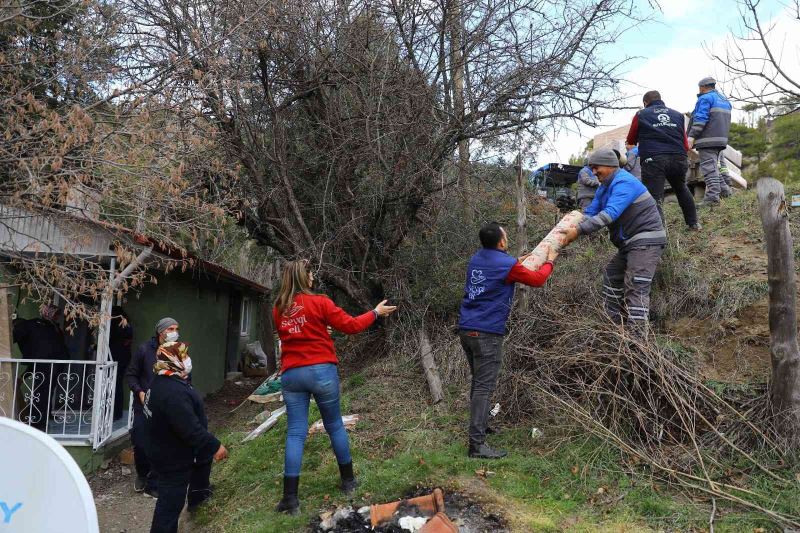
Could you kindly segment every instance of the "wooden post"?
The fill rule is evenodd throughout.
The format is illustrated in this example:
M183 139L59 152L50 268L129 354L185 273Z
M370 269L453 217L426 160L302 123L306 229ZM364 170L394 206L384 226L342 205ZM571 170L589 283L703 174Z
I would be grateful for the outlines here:
M761 219L767 246L768 264L770 345L772 372L770 387L770 399L774 410L779 417L777 425L796 446L800 441L800 351L797 339L796 288L792 235L789 228L787 206L782 183L772 178L761 178L757 184L757 194Z
M432 403L435 405L442 401L444 397L441 381L438 370L434 360L432 348L423 325L420 329L420 353L423 369L428 383L432 398Z
M11 295L7 286L0 286L0 358L11 358L12 354L12 317L13 310L11 302ZM14 395L15 366L11 363L0 363L0 416L5 416L11 418L15 418L15 414L12 410Z

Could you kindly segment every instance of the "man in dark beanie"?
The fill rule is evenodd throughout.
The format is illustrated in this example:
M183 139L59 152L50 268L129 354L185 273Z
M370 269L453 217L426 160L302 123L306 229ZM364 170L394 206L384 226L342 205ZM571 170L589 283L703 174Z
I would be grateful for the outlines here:
M134 458L137 477L134 484L135 492L144 492L153 497L157 497L157 476L152 467L146 451L147 438L144 427L144 417L142 409L146 394L150 387L154 376L153 366L156 362L156 354L159 346L163 343L169 341L174 342L178 340L179 324L174 318L166 317L158 321L155 328L155 336L141 344L132 358L125 375L128 385L133 392L133 405L134 417L131 432L131 440L134 452Z
M716 80L711 77L705 77L698 82L699 94L689 127L688 138L689 146L697 149L700 161L700 169L704 176L705 190L703 204L707 206L719 205L720 201L720 196L725 197L730 195L730 189L720 175L718 167L719 155L727 146L730 127L732 106L726 97L716 90Z
M644 185L628 172L620 168L617 156L612 149L599 149L589 156L588 165L601 183L593 201L584 211L586 218L578 225L563 231L568 244L581 235L589 235L607 226L611 241L619 250L608 264L605 271L603 292L607 311L614 322L628 324L637 332L645 332L649 317L650 288L655 271L666 244L666 235L655 201Z

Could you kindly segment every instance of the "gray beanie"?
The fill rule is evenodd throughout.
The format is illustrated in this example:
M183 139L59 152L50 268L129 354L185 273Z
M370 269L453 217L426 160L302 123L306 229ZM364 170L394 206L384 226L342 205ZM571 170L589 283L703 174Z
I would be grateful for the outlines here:
M159 335L169 327L174 325L178 325L178 322L174 319L169 317L165 317L158 321L156 325L156 331Z
M619 159L616 152L610 148L602 148L590 153L588 160L588 165L591 166L595 165L600 166L619 167Z
M713 77L709 76L702 79L698 82L698 86L701 87L705 86L714 85L716 84L716 80Z

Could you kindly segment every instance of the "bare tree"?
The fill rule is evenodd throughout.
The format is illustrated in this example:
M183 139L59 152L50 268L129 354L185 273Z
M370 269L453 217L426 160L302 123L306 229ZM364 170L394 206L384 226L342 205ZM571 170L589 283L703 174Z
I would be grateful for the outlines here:
M739 10L741 15L740 28L727 40L723 50L719 53L709 49L710 56L722 64L732 77L732 97L742 102L765 108L768 113L775 114L776 106L780 106L777 115L800 107L800 75L789 68L797 64L798 47L786 49L786 37L790 34L800 32L800 0L792 0L789 5L783 7L792 17L781 17L772 21L766 20L761 4L761 0L739 0ZM775 34L778 20L793 26L782 35Z
M225 213L224 205L207 203L212 187L225 182L227 169L209 164L214 134L206 129L184 130L177 114L165 105L168 100L120 85L117 75L127 63L126 44L120 31L123 20L114 3L63 0L50 2L26 1L6 3L0 11L0 215L0 232L5 238L0 244L5 283L21 286L28 296L45 301L57 293L66 303L66 314L97 320L100 309L92 302L110 287L107 268L78 252L88 236L76 230L62 236L69 243L57 254L49 253L35 230L37 225L65 223L75 228L75 219L88 219L97 230L112 237L119 269L125 269L139 254L142 246L128 229L148 234L148 242L164 249L199 248L214 233ZM122 292L151 278L141 270L115 288Z
M619 0L566 2L462 0L459 4L463 25L459 37L448 22L453 3L389 0L381 2L347 2L251 0L234 4L191 0L131 0L126 3L126 42L137 44L125 73L128 85L167 95L187 124L206 124L215 131L229 167L238 171L241 218L253 237L287 257L313 257L323 280L363 304L383 295L382 273L391 268L397 250L422 220L421 209L429 203L434 192L454 186L454 172L458 146L473 139L487 146L519 131L532 136L558 120L571 119L592 125L601 111L617 104L618 65L602 63L599 52L631 23L632 4ZM455 106L459 71L454 48L460 48L463 65L464 115Z

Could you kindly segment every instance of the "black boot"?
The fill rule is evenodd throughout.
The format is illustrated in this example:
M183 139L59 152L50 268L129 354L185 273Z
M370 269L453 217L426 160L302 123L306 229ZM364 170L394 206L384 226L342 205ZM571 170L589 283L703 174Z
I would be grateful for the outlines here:
M277 512L283 512L291 515L295 515L299 514L299 501L297 496L299 484L299 476L284 476L283 480L283 497L276 509Z
M493 459L497 459L507 456L507 451L492 448L485 443L477 444L470 443L469 448L469 457L474 458Z
M348 495L352 494L358 488L358 482L353 473L353 466L352 461L347 464L338 464L341 478L341 483L340 487L343 492Z

